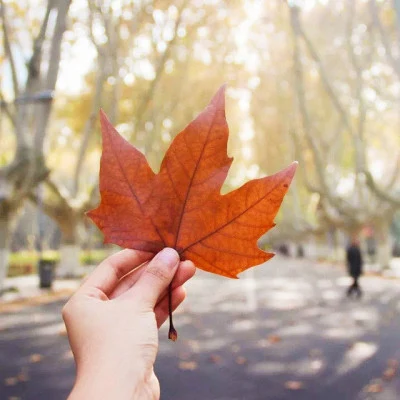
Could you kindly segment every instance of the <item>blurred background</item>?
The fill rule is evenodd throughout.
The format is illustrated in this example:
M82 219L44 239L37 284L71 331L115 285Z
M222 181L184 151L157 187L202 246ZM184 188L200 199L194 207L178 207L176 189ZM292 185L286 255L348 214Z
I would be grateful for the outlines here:
M395 378L398 363L396 335L388 339L386 323L398 326L400 257L400 0L104 0L0 0L0 293L0 375L0 398L58 398L65 395L73 381L73 366L59 314L60 307L84 275L116 247L102 245L102 235L84 215L99 203L98 177L101 148L98 113L101 107L121 134L144 153L156 172L172 139L203 109L221 84L227 83L227 117L230 128L229 154L235 158L223 191L232 190L250 179L272 174L298 159L300 166L277 219L277 227L260 240L260 246L280 253L270 264L245 273L239 283L200 273L182 315L182 331L187 340L173 348L164 342L167 368L159 367L166 398L232 399L347 398L400 398L400 383ZM364 297L360 302L347 304L343 298L346 289L345 250L351 237L358 236L364 260ZM185 393L191 378L191 387L214 377L208 392ZM237 331L221 333L219 311L227 317L226 324L242 322ZM329 330L342 328L341 333L323 336L322 316L335 315L325 323ZM322 348L330 349L325 359L309 336L317 330ZM309 328L292 333L301 309ZM285 335L304 336L309 340L286 347ZM289 357L265 367L274 350ZM213 304L207 294L213 284L222 295ZM217 308L218 302L236 304L236 309ZM219 343L206 347L213 337L223 335ZM233 378L237 384L223 391ZM270 319L278 324L258 325ZM335 349L332 339L343 346ZM243 343L254 343L250 350ZM264 353L255 350L259 343Z

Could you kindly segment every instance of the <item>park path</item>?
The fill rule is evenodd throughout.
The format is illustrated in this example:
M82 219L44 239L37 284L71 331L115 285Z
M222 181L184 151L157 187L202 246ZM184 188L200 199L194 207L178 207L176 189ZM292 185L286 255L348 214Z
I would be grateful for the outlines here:
M240 280L231 280L198 271L197 276L187 284L188 298L181 310L175 314L175 325L179 333L178 343L167 341L166 327L162 328L156 371L160 381L163 400L308 400L313 399L336 400L395 400L400 398L400 380L396 369L400 358L400 327L399 323L400 297L400 281L365 276L361 282L365 293L361 300L347 300L344 295L348 281L340 267L317 263L307 260L286 259L278 256L266 264L243 273ZM25 308L17 312L0 314L0 399L65 399L73 381L74 367L60 316L62 301L45 305Z

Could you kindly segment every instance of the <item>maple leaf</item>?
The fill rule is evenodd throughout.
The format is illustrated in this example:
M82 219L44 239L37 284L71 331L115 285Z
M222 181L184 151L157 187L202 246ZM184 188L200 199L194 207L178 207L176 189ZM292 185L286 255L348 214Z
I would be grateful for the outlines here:
M158 175L152 171L144 155L120 136L101 110L100 114L103 142L103 149L100 168L100 185L101 201L99 207L89 212L89 216L103 232L106 243L113 243L124 247L156 253L166 246L177 250L181 258L192 260L199 269L237 279L237 274L272 257L273 253L267 253L258 248L257 241L264 233L274 226L274 219L295 172L298 163L293 163L285 169L273 175L248 182L238 189L224 195L220 192L233 159L227 156L228 127L225 115L224 85L215 95L206 109L180 133L176 136L166 153Z

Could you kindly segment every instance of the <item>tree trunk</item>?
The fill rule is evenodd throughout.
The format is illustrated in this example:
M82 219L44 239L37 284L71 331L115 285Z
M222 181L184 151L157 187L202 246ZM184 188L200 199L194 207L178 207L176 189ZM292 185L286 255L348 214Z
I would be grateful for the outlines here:
M71 277L79 275L80 259L80 240L78 232L78 224L75 219L72 219L67 221L60 225L62 233L62 240L60 250L60 260L57 272L58 277Z
M331 249L332 261L338 262L344 259L344 248L342 244L341 237L341 233L338 228L334 227L330 230L329 242Z
M377 250L377 256L378 270L381 271L390 268L390 263L392 255L392 242L390 234L390 221L382 221L380 224L375 226L375 230L377 247L376 252Z
M3 214L0 218L0 295L4 289L5 283L5 279L7 275L8 270L9 258L9 250L10 228L10 216L7 212L7 214Z

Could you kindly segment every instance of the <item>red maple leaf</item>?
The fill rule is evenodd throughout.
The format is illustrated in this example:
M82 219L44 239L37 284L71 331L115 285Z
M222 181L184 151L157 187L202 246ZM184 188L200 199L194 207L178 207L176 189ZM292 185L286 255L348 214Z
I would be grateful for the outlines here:
M105 243L113 243L124 247L157 253L164 247L176 248L182 259L192 260L198 268L224 276L236 278L237 274L252 266L260 264L271 258L273 254L262 251L257 245L258 238L275 225L274 220L297 167L297 162L274 175L250 181L238 189L224 195L219 194L233 160L227 156L228 127L225 116L224 86L215 95L206 109L180 133L175 137L163 159L159 173L155 174L150 168L144 155L119 135L104 113L100 113L103 143L100 171L100 182L101 202L99 207L89 212L89 216L104 233Z

